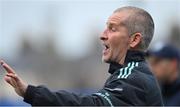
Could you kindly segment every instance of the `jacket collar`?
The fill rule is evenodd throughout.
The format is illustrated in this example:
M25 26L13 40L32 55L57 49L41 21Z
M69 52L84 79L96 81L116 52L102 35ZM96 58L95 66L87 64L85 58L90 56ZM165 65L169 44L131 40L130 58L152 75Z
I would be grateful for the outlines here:
M107 71L111 74L112 74L117 70L121 68L129 62L135 61L136 62L144 61L145 59L145 53L141 51L128 50L126 56L125 61L123 65L115 62L111 62L110 64L109 71Z

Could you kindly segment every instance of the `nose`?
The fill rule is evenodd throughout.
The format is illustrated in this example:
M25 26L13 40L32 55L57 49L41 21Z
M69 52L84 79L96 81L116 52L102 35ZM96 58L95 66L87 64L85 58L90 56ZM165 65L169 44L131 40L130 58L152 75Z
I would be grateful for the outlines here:
M103 30L105 31L101 34L100 39L101 40L103 41L108 39L107 32L107 30Z

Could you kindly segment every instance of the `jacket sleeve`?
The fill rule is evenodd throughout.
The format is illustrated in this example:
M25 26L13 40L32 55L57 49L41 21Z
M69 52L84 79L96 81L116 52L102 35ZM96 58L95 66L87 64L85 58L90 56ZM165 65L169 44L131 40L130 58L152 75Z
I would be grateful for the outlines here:
M97 93L95 94L83 96L81 95L76 95L76 94L61 90L62 91L54 92L50 91L49 89L43 86L39 86L35 87L36 86L29 85L26 92L24 97L24 101L32 105L33 106L41 106L39 105L46 106L65 106L98 106L109 106L111 105L108 100L108 98L102 94Z

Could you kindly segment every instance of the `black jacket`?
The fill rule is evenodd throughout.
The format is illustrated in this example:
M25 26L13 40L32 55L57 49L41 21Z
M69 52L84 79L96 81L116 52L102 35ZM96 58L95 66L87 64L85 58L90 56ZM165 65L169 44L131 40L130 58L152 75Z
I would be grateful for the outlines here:
M138 106L142 105L157 106L161 106L163 105L159 87L157 83L155 78L149 69L147 64L145 61L144 57L144 53L137 51L128 51L128 52L126 56L125 63L124 65L120 65L116 63L112 63L110 64L109 73L111 73L111 75L107 80L103 88L96 93L89 95L84 96L73 94L75 93L70 93L62 90L57 92L53 92L43 86L37 86L37 87L30 85L28 87L24 97L24 101L32 105L47 105L45 106L53 105L57 105L70 106L74 105L79 106L77 105L86 106Z

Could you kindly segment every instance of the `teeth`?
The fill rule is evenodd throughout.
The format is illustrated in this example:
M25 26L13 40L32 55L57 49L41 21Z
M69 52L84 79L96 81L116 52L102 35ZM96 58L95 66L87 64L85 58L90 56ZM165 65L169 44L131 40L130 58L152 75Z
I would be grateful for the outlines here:
M108 46L106 46L106 49L108 49Z
M108 49L109 48L106 44L105 47L105 49Z
M109 46L105 44L103 44L105 49L109 49Z

